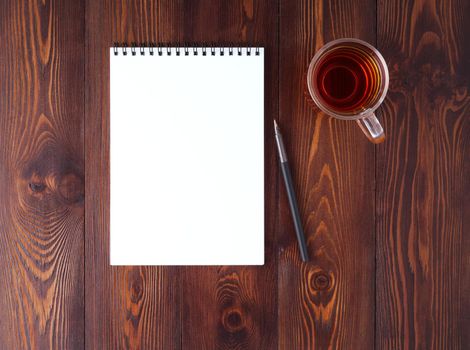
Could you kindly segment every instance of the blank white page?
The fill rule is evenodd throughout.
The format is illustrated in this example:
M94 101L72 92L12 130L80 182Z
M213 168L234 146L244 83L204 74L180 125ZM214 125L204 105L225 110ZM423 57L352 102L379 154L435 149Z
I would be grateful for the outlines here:
M134 56L128 48L125 56L120 48L116 56L110 48L110 104L111 108L110 137L111 196L110 205L110 265L264 265L264 51L261 47L257 56L253 47L249 56L246 47L239 56L236 47L230 56L228 48L224 48L224 56L218 47L213 57L209 48L205 57L199 47L197 56L190 47L186 56L183 47L177 57L176 48L164 49L161 57L155 48L153 57L147 47L143 56L138 47Z

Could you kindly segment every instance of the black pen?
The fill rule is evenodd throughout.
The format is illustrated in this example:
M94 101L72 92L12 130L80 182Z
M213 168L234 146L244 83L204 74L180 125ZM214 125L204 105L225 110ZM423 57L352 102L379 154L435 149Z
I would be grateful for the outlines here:
M274 120L275 137L277 145L279 156L280 161L280 165L284 180L290 208L294 224L302 260L306 262L309 260L306 242L298 207L291 174L281 133L276 121Z

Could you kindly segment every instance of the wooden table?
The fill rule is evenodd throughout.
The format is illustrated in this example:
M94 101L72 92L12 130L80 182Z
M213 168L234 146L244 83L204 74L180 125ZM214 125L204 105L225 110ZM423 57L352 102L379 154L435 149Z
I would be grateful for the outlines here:
M470 345L470 209L470 117L470 2L463 0L384 1L364 0L320 1L293 0L269 1L217 1L89 0L85 1L7 0L0 2L0 280L0 349L287 349L464 349ZM266 261L265 267L109 267L109 85L108 48L115 42L198 43L265 46L266 54ZM391 73L390 92L378 113L387 134L386 143L376 146L368 142L355 123L333 120L312 109L305 92L305 72L312 55L325 43L338 37L357 37L372 43L384 54ZM312 262L301 263L284 189L279 175L272 132L272 118L277 118L282 126L292 165ZM157 174L136 174L136 181L154 182Z

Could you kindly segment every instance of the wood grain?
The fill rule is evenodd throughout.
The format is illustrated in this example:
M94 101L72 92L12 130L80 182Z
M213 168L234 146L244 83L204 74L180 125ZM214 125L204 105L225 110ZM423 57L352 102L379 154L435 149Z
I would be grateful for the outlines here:
M2 285L0 292L0 306L2 313L0 324L0 349L66 349L83 347L84 322L83 317L83 236L84 208L83 102L84 94L83 75L84 71L83 4L76 2L58 3L47 1L1 1L0 6L0 41L2 45L0 52L0 248L0 278Z
M181 279L183 313L182 326L182 349L273 349L277 347L276 287L277 283L275 246L276 174L273 138L272 119L277 117L278 110L277 49L277 7L273 1L185 1L184 41L191 43L225 43L237 46L265 46L265 52L265 184L265 220L266 224L265 237L265 265L261 267L184 267Z
M470 11L469 1L410 1L380 2L378 10L378 46L386 58L391 72L390 92L381 112L389 140L378 148L377 182L377 336L376 347L382 349L465 349L470 342L468 335L470 309L469 262L470 246L468 236L469 219L468 194L470 188L469 177L470 87L470 52L468 46Z
M221 1L147 0L59 1L0 1L0 279L4 286L0 290L0 349L289 349L466 349L470 343L469 321L470 307L470 213L469 151L470 121L470 25L470 2L463 0L335 1L239 0ZM200 43L265 46L266 264L262 267L109 267L109 65L108 48L115 42ZM355 123L332 120L313 108L306 92L305 72L314 52L326 42L344 36L358 37L376 45L386 58L391 74L390 93L377 114L384 124L387 140L377 147L368 142ZM288 149L312 262L301 263L284 188L280 185L271 124L277 116Z
M330 119L312 108L311 103L306 96L306 71L310 60L317 49L330 40L342 37L357 37L375 44L375 1L281 1L280 46L280 125L286 142L304 225L311 261L305 264L301 262L284 188L280 189L279 209L281 231L278 241L280 248L278 294L279 345L281 349L372 349L374 344L374 149L355 123Z
M277 116L277 95L275 74L277 67L275 9L270 14L267 2L255 4L249 1L214 2L156 3L149 1L144 6L139 2L117 2L101 4L91 3L87 7L87 117L86 121L87 135L87 212L87 287L87 346L98 348L109 344L113 347L174 349L191 347L195 349L251 347L270 348L275 344L275 299L276 294L275 264L272 254L267 254L271 263L264 268L218 268L214 267L184 268L111 268L107 266L109 254L108 219L107 205L109 193L108 172L109 142L108 137L109 105L106 101L108 93L108 60L107 49L114 42L203 43L224 42L238 44L252 44L267 45L267 49L273 51L268 63L268 71L272 77L267 80L268 101L275 101L265 105L270 116ZM273 216L276 201L271 199L275 194L272 172L274 152L268 148L268 200L272 209L269 215ZM271 233L273 225L269 216L266 220ZM269 248L274 240L272 234L268 233ZM272 138L268 137L269 142L272 146ZM185 317L180 316L183 308ZM197 305L206 306L202 310ZM96 32L102 33L98 38Z
M87 43L86 58L86 140L85 144L86 158L86 240L86 313L86 349L181 349L181 339L180 288L178 268L166 267L110 267L109 261L109 51L114 42L126 43L163 42L180 39L180 22L172 21L184 12L180 2L170 1L161 1L157 3L153 1L94 1L88 0L86 6L86 39Z

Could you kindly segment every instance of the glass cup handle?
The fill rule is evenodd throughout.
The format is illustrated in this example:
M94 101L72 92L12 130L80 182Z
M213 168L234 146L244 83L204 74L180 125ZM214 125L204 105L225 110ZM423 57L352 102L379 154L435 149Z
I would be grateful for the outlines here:
M358 125L371 142L377 144L383 142L385 139L385 135L382 126L377 118L373 112L371 114L357 120Z

